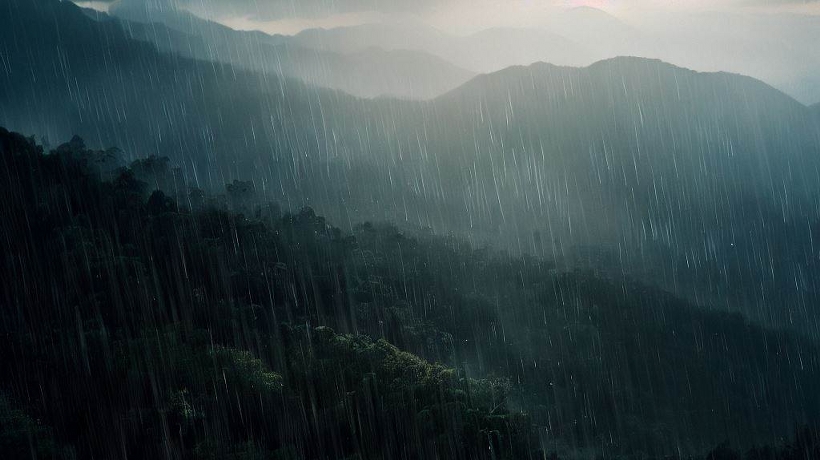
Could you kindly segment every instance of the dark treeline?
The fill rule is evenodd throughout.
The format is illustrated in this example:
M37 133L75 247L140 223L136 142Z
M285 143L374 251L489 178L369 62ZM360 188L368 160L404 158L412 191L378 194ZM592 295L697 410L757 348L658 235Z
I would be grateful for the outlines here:
M253 182L233 181L217 196L186 185L167 159L152 157L123 167L118 150L91 151L77 138L47 153L31 139L0 129L0 237L2 241L0 334L0 450L6 458L572 458L576 457L809 459L818 456L817 431L793 429L817 421L818 349L814 343L790 333L763 329L735 315L704 311L661 291L588 272L562 273L544 259L512 257L453 238L406 234L387 224L362 224L345 233L308 209L289 214L257 198Z

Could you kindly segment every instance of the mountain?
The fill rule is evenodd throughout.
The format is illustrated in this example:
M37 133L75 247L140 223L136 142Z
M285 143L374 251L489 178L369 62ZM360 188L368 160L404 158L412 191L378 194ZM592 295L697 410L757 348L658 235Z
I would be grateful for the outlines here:
M208 190L236 179L251 180L289 211L309 204L335 222L390 221L407 228L428 227L439 234L454 233L518 253L536 254L556 260L563 267L584 267L633 276L676 293L697 304L739 312L761 323L816 333L820 314L811 307L818 295L814 241L820 236L815 201L818 193L817 122L808 108L757 80L727 73L698 73L654 60L619 58L576 69L539 63L481 76L435 100L422 102L388 99L366 100L225 64L181 58L134 39L116 22L94 22L71 4L41 0L14 4L2 21L4 74L0 92L0 123L21 131L60 140L78 134L97 147L121 146L129 156L170 155L188 181Z
M543 458L553 452L576 457L700 455L724 440L737 447L785 439L796 425L817 422L818 290L818 122L811 109L758 80L729 73L700 73L653 60L620 57L580 68L538 64L482 75L434 100L361 99L272 74L161 50L118 21L95 20L67 1L31 0L4 4L0 22L0 124L66 144L43 150L35 140L0 130L0 245L0 298L0 363L0 428L22 458L65 450L67 458L168 457L379 458L418 452L434 458ZM813 448L783 451L812 456Z
M415 50L439 57L459 67L480 73L494 72L513 65L529 64L542 61L566 65L587 65L599 57L594 51L547 30L503 27L485 30L465 37L454 36L422 24L368 24L359 26L342 27L333 29L313 29L304 31L291 38L292 43L312 49L345 53L354 53L376 47L388 50Z
M469 80L474 74L426 53L418 51L385 51L378 48L369 48L346 54L306 48L292 42L288 37L267 35L260 32L236 31L216 23L201 19L187 12L172 10L149 14L140 10L137 6L121 7L112 9L113 14L130 22L125 27L132 38L155 44L161 50L190 58L218 62L253 71L270 72L297 79L317 86L340 90L359 97L388 96L415 99L428 99L444 93Z
M562 36L545 30L514 28L494 28L481 31L460 39L449 48L439 51L442 57L463 67L484 73L497 71L511 66L531 64L538 62L547 62L559 65L583 65L591 63L599 58L594 51Z
M317 51L303 50L304 56L298 62L283 60L282 66L290 69L287 74L313 85L323 87L339 89L355 96L369 98L380 96L407 99L431 99L459 86L475 76L473 72L457 67L442 59L423 52L408 50L385 51L377 48L373 48L356 53L315 58L311 57ZM295 55L288 47L290 56Z
M322 114L312 112L312 108L335 105L321 99L334 99L341 105L353 98L291 80L245 71L219 63L193 60L158 51L154 45L132 39L117 21L95 21L70 2L37 0L11 3L0 21L5 66L0 87L0 121L10 127L54 139L68 138L77 133L97 145L119 145L132 157L174 151L180 164L206 188L239 170L267 169L280 153L287 156L304 148L284 145L316 146L322 136L313 129ZM295 169L281 169L276 172L277 184L283 185L293 173L302 174L307 170L288 160ZM256 143L269 134L263 147ZM216 148L227 156L215 157Z
M600 9L591 7L576 7L563 10L546 18L543 27L547 30L560 35L588 49L595 51L600 59L626 55L636 55L641 45L652 41L652 37L647 35L643 31Z
M326 29L307 29L294 36L292 40L298 45L314 49L333 51L343 53L352 53L375 47L381 48L385 50L403 50L412 49L430 52L437 49L446 48L448 44L454 37L438 29L424 24L414 23L407 24L366 24L355 26Z
M683 295L697 303L739 311L765 323L800 328L813 335L818 324L812 319L795 322L793 315L816 319L817 313L810 306L819 291L813 277L804 274L819 272L812 244L818 233L815 201L820 185L816 176L818 139L816 122L805 105L754 79L726 73L697 73L658 61L620 57L579 69L542 64L513 68L480 77L431 103L410 105L382 104L364 126L378 126L379 120L395 120L385 140L372 135L367 146L376 153L363 163L380 165L374 176L391 178L376 191L358 190L352 183L338 186L354 202L380 202L385 209L400 209L392 217L445 232L455 230L517 252L538 253L573 266L590 266L616 273L625 272ZM761 258L769 250L778 256Z
M482 76L436 101L435 113L445 120L430 125L443 126L448 133L462 133L477 150L460 150L457 157L439 158L435 169L445 178L469 163L471 171L459 181L450 180L445 194L463 202L462 209L473 219L495 207L492 219L532 247L532 232L535 228L556 243L550 251L560 256L564 245L593 244L616 253L616 271L640 272L642 267L666 279L665 286L704 302L730 298L754 311L760 298L741 287L751 280L764 292L774 311L767 311L765 319L789 322L784 305L800 304L802 296L819 292L812 280L794 281L800 271L817 271L811 248L817 220L815 201L820 185L812 172L817 166L817 126L806 107L759 81L737 75L698 73L650 60L621 57L578 70L542 64ZM761 240L780 256L766 263L759 259ZM430 151L453 151L455 145L444 140ZM688 277L705 278L690 286Z
M497 71L512 65L526 65L540 61L560 65L585 66L599 60L621 56L656 58L698 71L725 71L751 76L766 82L804 103L816 101L820 95L820 88L815 70L820 64L820 54L813 45L820 39L818 18L808 15L749 12L629 12L629 23L596 8L555 9L549 14L533 14L533 18L519 17L515 28L501 26L469 36L454 36L417 22L371 25L305 32L293 39L304 46L319 49L333 49L346 52L380 46L390 49L413 49L426 51L464 68L482 73ZM482 39L485 34L493 39Z
M753 325L739 315L705 311L662 291L621 278L607 278L584 272L561 272L544 259L514 257L453 238L409 235L389 225L363 224L343 232L310 209L284 213L249 184L232 182L219 195L183 193L177 202L155 187L168 172L164 160L149 157L110 172L96 166L115 153L89 150L78 137L46 154L32 139L0 130L0 228L3 232L0 277L0 297L17 308L0 308L0 432L5 454L24 459L33 452L54 458L108 458L124 451L131 458L155 458L171 452L177 458L301 458L401 456L402 452L423 452L425 457L464 459L573 458L667 458L672 455L701 458L716 445L746 447L782 443L796 425L817 423L820 399L814 389L820 381L820 349L814 340ZM789 460L816 453L818 432L806 430L807 437Z
M364 25L326 29L314 29L303 31L292 38L294 42L306 47L349 53L377 46L388 50L401 49L421 50L440 57L461 67L481 73L498 71L513 65L526 65L542 61L558 65L583 66L604 58L627 54L636 50L635 45L644 38L638 30L626 24L613 16L594 8L557 9L541 22L539 27L497 27L483 30L464 36L453 35L418 21Z
M636 28L640 30L645 38L627 52L631 55L661 58L685 67L703 71L727 71L752 76L778 88L802 102L813 102L820 98L820 82L814 70L820 65L820 53L813 44L820 39L820 22L817 17L809 15L768 12L729 12L725 11L677 12L663 12L659 10L632 18Z

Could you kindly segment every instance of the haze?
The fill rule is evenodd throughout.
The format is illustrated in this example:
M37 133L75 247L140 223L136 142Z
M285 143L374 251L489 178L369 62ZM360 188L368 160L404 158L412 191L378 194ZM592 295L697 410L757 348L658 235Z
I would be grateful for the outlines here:
M294 35L313 28L329 29L372 24L380 24L402 30L396 37L401 44L384 44L377 38L358 47L400 47L430 53L476 73L493 72L509 65L527 65L539 60L561 65L587 65L597 60L624 55L655 58L699 71L728 71L761 79L806 104L820 102L820 34L820 2L744 1L572 1L550 2L526 1L425 1L409 6L405 2L377 1L318 2L248 1L217 2L202 0L121 0L113 2L95 1L78 3L103 11L142 10L149 15L179 7L239 30L258 30L271 34ZM431 43L427 25L450 35L463 37L493 31L492 46L511 49L510 59L498 60L491 55L486 59L458 60L444 44ZM528 50L514 55L524 41ZM416 28L417 34L406 36L407 28ZM563 39L577 46L557 42ZM549 32L550 36L534 32Z

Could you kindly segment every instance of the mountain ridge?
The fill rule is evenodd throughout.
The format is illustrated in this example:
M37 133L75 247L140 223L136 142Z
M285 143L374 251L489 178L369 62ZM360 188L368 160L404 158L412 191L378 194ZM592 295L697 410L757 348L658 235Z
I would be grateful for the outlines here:
M523 62L529 63L546 60L562 64L581 64L594 61L596 54L586 47L551 31L533 28L499 27L476 32L467 36L456 36L427 25L411 27L403 25L367 24L359 26L350 26L325 29L309 29L293 36L293 41L307 47L348 53L376 46L390 50L401 49L416 49L439 57L459 67L479 73L493 72Z
M338 455L412 451L446 459L514 459L596 449L606 457L635 458L700 455L727 439L736 447L781 442L794 424L816 422L820 397L811 390L820 377L817 340L752 324L738 314L703 310L668 293L621 277L611 278L584 271L564 272L541 258L518 258L458 239L407 234L390 225L367 223L342 231L309 208L289 213L259 196L251 183L233 182L219 195L187 193L186 184L170 181L167 161L148 157L116 170L104 181L95 165L113 153L87 150L78 137L48 153L32 140L0 128L0 191L5 257L25 262L0 264L1 277L28 281L0 284L0 293L21 307L0 309L0 359L11 372L0 373L0 390L53 429L84 458L125 451L133 458L154 458L171 445L178 452L200 452L203 439L212 439L211 450L247 442L247 425L255 427L254 450L293 452L299 458L323 458L330 438ZM197 428L202 419L221 426L219 437ZM175 436L163 436L164 417L177 422ZM318 420L301 415L306 405L323 415ZM29 456L30 438L19 456ZM351 415L364 420L351 428ZM402 436L409 429L424 436Z
M126 28L135 39L155 44L164 51L195 59L220 62L255 72L274 72L286 77L295 78L316 86L343 91L354 96L368 98L387 95L399 98L430 99L468 80L475 74L432 54L419 50L380 50L368 48L347 53L308 47L287 36L272 36L259 31L238 31L218 23L200 18L190 13L174 10L151 15L116 8L111 11L114 18L127 22Z
M760 82L727 74L700 74L655 61L625 58L579 69L543 64L480 77L447 97L421 102L382 98L370 101L291 80L237 69L229 65L162 54L154 46L134 40L114 25L95 22L74 7L59 14L35 14L41 1L21 4L33 17L3 17L6 48L4 59L11 64L0 86L0 122L17 130L60 139L78 134L99 146L121 145L131 156L169 155L206 189L240 178L264 185L265 193L292 209L310 205L336 222L391 221L446 234L453 232L521 254L538 254L572 265L578 248L597 246L613 272L626 272L674 291L696 303L740 310L756 320L787 327L792 313L788 305L802 305L820 291L813 278L802 274L820 272L814 260L804 256L818 237L814 197L818 188L816 121L807 108ZM771 270L756 270L761 265L741 263L760 256L764 244L783 253ZM814 310L801 308L799 325L815 332ZM62 31L77 31L61 39L50 25L56 19ZM759 289L765 294L767 308L760 308ZM748 230L748 235L730 231L739 225ZM55 73L53 62L70 62Z

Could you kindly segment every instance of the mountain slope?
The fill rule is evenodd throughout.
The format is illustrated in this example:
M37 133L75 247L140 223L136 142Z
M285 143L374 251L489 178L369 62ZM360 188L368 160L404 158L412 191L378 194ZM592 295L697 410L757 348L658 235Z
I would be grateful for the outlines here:
M4 70L0 92L0 122L25 132L61 139L78 133L95 146L121 145L130 155L169 154L183 168L187 182L213 188L235 179L252 180L268 195L294 210L307 203L337 222L384 220L443 233L454 232L519 253L536 253L568 266L589 266L658 284L700 304L740 311L757 321L817 333L820 315L812 306L819 293L814 241L818 238L818 129L809 109L759 81L731 74L696 73L657 61L621 57L584 68L569 68L540 64L482 76L434 101L361 100L266 74L239 71L232 66L178 58L130 38L116 23L94 22L70 4L39 0L15 4L10 15L0 16Z
M596 52L562 36L545 30L506 28L495 28L481 31L461 39L452 49L440 52L443 57L466 68L479 70L484 73L497 71L511 66L532 64L538 62L547 62L558 65L582 65L591 63L599 58Z
M459 204L461 222L491 221L516 244L535 249L533 230L552 245L545 248L555 257L562 258L568 246L597 245L604 256L615 260L613 270L660 278L666 286L702 302L724 302L727 297L755 312L763 294L769 305L761 319L789 323L788 305L814 317L815 313L802 307L804 295L815 296L819 287L797 273L818 270L811 245L817 229L818 164L818 131L808 109L785 95L753 79L727 74L700 74L656 61L622 58L598 63L583 69L561 68L544 64L511 69L478 78L440 99L423 115L428 152L445 152L426 171L428 184L441 177L444 196ZM760 259L761 244L777 250L779 256L767 262ZM764 290L750 293L748 282Z
M660 291L622 279L607 279L583 272L561 273L545 260L512 257L454 239L409 237L392 226L365 224L345 233L309 209L281 214L275 204L246 200L236 212L228 209L255 192L228 184L228 206L212 195L207 203L176 202L139 178L162 174L161 160L143 159L102 182L94 164L110 152L88 151L77 138L46 155L32 140L0 130L0 211L2 279L19 281L0 284L0 298L19 308L0 308L0 395L17 403L78 458L107 457L126 451L130 458L154 458L170 451L183 458L248 456L314 458L359 456L377 458L413 451L438 458L542 458L550 454L637 458L700 454L726 439L736 446L774 442L791 433L793 424L817 422L820 400L813 390L820 378L817 342L750 324L740 316L705 311ZM433 365L406 350L454 366Z

